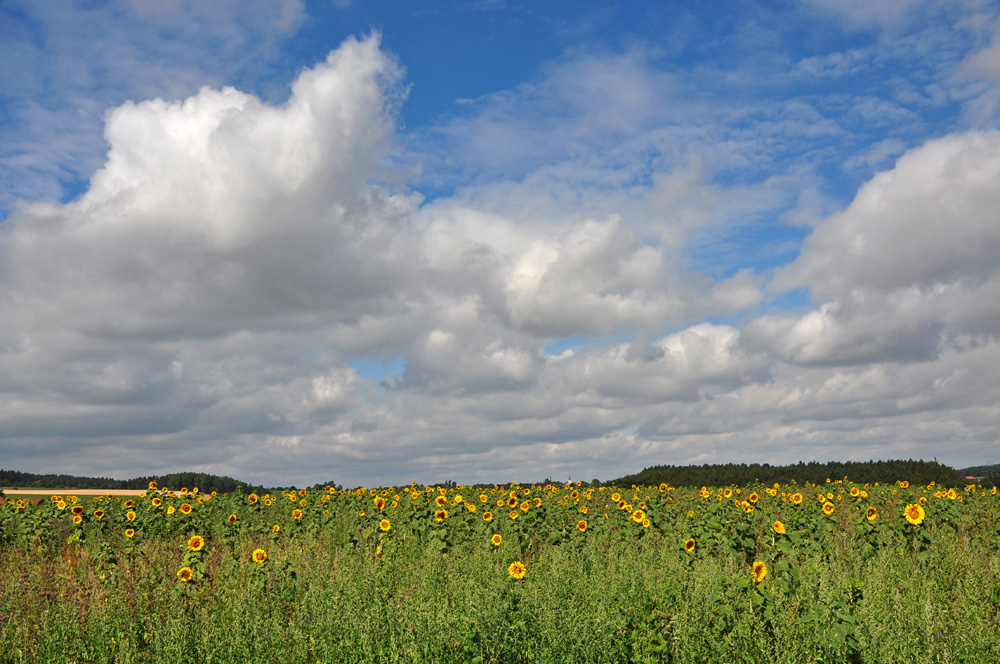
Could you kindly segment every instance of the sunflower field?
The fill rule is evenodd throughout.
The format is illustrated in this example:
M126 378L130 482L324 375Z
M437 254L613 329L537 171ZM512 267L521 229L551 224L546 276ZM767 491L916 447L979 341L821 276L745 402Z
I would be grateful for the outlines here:
M139 497L54 495L40 502L10 500L0 507L0 662L360 662L597 662L998 662L1000 652L1000 496L975 484L956 487L854 484L845 478L821 484L679 488L668 486L593 487L586 485L416 486L207 495L194 489L151 486Z

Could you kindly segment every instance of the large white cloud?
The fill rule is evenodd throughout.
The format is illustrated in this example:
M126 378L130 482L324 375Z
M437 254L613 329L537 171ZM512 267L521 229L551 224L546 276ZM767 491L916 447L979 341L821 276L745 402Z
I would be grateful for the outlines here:
M401 68L374 38L349 41L296 79L286 102L273 103L230 87L205 88L178 101L156 99L118 105L106 115L107 158L80 199L64 205L35 203L10 216L0 240L0 426L5 464L52 469L124 476L192 468L268 482L540 479L542 475L611 478L653 463L933 455L942 439L962 440L966 450L947 461L976 461L997 440L996 387L986 378L1000 362L1000 278L996 265L1000 138L988 131L948 135L909 152L861 188L852 204L830 216L817 171L797 156L758 177L735 177L734 170L762 168L778 153L808 154L812 141L850 135L805 101L761 102L748 111L691 101L660 111L684 80L656 73L639 55L566 60L535 86L477 101L473 112L435 130L444 143L418 143L432 182L468 168L455 193L424 203L419 194L380 183L403 93ZM766 217L789 217L812 229L797 260L774 274L752 267L772 246L747 250L741 239ZM805 286L818 301L800 312L761 311L770 295ZM521 111L537 105L570 109L563 121L537 109L544 132ZM876 165L904 148L895 141L860 161ZM366 377L361 360L392 366L391 375Z

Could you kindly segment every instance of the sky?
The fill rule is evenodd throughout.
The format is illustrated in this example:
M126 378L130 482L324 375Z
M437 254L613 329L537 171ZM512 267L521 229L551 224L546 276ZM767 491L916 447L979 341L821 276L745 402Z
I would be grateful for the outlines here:
M613 479L654 465L930 458L957 467L1000 462L1000 6L988 0L825 0L682 2L235 0L1 0L0 5L0 468L125 479L181 471L214 473L272 486Z

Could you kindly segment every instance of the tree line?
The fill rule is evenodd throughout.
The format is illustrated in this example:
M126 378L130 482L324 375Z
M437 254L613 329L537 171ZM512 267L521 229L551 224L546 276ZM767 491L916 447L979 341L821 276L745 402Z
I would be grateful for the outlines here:
M153 475L124 480L101 477L87 477L62 474L40 474L0 469L0 487L32 489L92 489L135 490L148 489L150 482L156 482L158 487L166 487L173 490L198 487L200 492L209 493L213 491L220 493L230 493L240 488L247 492L266 492L268 488L243 482L230 477L197 472L181 472L162 475Z
M661 465L648 467L639 472L616 479L612 483L620 485L658 485L662 483L680 487L743 485L758 482L764 484L825 483L827 479L840 480L847 478L854 483L890 483L902 480L915 484L928 484L932 482L946 486L957 486L967 483L964 473L938 462L908 459L859 462L801 462L791 465L749 464L743 463L692 465L685 466Z

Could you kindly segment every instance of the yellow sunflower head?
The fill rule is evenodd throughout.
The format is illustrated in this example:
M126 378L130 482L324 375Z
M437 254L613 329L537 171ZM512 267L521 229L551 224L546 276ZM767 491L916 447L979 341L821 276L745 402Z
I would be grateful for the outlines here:
M508 571L509 575L515 579L521 579L525 576L526 572L526 566L519 561L515 561L508 567Z
M178 579L182 582L186 582L190 581L193 577L193 570L189 567L186 566L179 569L176 574Z
M490 542L495 546L499 546L502 542L502 538L501 534L497 533L493 535L492 536Z
M203 537L196 535L190 537L187 544L189 550L194 551L199 551L205 546L205 541Z
M685 551L690 553L695 551L696 546L696 542L694 538L689 538L685 543L684 547Z
M922 506L918 504L909 504L904 510L904 516L909 523L913 525L920 525L925 517L925 512Z
M252 560L257 563L261 564L265 562L267 558L267 553L262 549L255 549L252 554Z
M754 583L758 583L764 579L767 573L767 568L765 563L761 561L754 561L752 571Z

